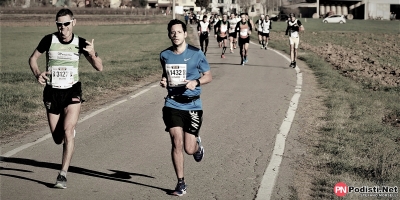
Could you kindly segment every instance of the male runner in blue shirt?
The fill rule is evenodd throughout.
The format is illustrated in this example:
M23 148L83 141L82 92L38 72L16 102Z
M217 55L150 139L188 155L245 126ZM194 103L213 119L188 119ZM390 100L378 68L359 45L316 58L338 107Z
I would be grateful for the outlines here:
M187 186L184 180L184 162L183 147L188 155L193 155L197 162L201 161L204 155L204 149L201 144L201 140L198 134L202 123L202 103L200 98L201 90L201 85L211 82L212 78L209 64L203 52L199 49L186 43L187 31L185 23L179 20L174 19L169 22L168 27L168 35L173 45L160 53L160 60L163 70L162 78L160 82L160 87L167 88L168 92L163 109L163 119L167 129L164 129L170 133L172 147L171 154L174 167L178 181L173 195L181 196L186 193Z

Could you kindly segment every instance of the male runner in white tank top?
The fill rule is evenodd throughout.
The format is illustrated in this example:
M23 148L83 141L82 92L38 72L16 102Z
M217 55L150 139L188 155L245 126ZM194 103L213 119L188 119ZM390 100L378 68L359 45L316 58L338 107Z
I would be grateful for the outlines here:
M63 149L61 170L57 178L54 187L63 189L67 187L67 173L72 157L74 150L75 129L81 108L82 98L81 82L79 81L78 68L80 55L83 54L92 66L98 71L103 71L102 61L94 49L94 39L90 42L73 34L73 28L76 24L76 20L73 15L72 11L68 9L61 9L56 16L56 20L57 32L45 36L41 41L29 59L29 64L32 71L37 80L41 85L45 86L43 94L43 100L46 107L48 122L55 144L63 144ZM46 70L40 71L37 61L40 56L46 52Z

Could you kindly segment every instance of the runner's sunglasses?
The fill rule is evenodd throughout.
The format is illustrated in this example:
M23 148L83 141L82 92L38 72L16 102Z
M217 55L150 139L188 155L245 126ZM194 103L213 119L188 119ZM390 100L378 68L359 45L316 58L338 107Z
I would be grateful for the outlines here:
M56 25L59 27L61 27L63 24L65 27L70 25L70 23L74 20L71 20L67 22L57 22L56 20Z

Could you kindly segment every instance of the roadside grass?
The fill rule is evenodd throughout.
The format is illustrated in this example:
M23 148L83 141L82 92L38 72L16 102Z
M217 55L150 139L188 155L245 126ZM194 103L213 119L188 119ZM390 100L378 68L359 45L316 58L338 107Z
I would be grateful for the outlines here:
M80 80L83 85L83 97L86 101L83 105L83 109L99 104L95 101L113 100L121 95L133 92L136 88L138 83L146 78L161 74L161 68L159 62L159 53L170 45L170 41L167 36L167 19L164 23L155 23L143 25L76 26L73 32L89 41L93 38L95 49L103 61L104 68L103 72L98 72L93 69L83 56L81 56L80 69ZM0 80L0 128L0 137L3 143L9 138L17 137L21 133L28 133L47 123L42 101L42 95L43 87L37 83L29 67L28 59L43 36L56 31L56 26L44 27L3 27L1 35L2 50L1 55ZM39 62L40 70L45 70L45 55L41 55Z
M383 119L387 114L394 113L400 117L400 97L398 88L387 88L375 91L370 89L365 82L359 82L344 76L315 52L299 49L299 58L307 63L314 72L321 87L328 90L324 103L328 110L323 120L326 121L326 126L319 130L316 138L310 135L303 135L309 137L309 141L317 140L319 144L310 147L309 153L312 169L316 169L316 173L312 178L313 187L310 196L314 199L338 199L333 192L334 185L338 182L344 182L349 186L396 186L400 181L399 151L400 131L398 127L383 123ZM399 33L399 22L385 21L373 21L349 20L347 24L323 24L320 20L306 19L300 19L307 31L301 35L300 47L306 43L313 46L320 46L322 50L327 42L347 47L355 47L361 50L377 47L366 44L355 44L352 38L357 37L374 42L373 44L385 43L387 38L393 38L392 42L398 43ZM284 33L286 26L286 22L275 22L273 26L269 46L289 54L288 40ZM398 55L390 54L387 49L381 49L380 53L389 55L383 62L387 62L400 69ZM300 194L303 188L292 188L293 196ZM357 194L348 194L345 198L360 199ZM252 41L258 41L254 35ZM348 37L342 37L343 32Z

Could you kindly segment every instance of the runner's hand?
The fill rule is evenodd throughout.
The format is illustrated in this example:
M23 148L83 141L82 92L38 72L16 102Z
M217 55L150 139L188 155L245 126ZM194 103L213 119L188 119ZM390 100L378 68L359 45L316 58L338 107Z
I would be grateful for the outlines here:
M167 83L166 79L167 78L163 77L160 82L160 86L164 88L166 87Z
M48 71L44 71L46 72L43 72L37 76L37 78L38 82L42 85L46 85L46 83L49 79L50 80L48 76L47 78L47 74L52 74Z
M186 80L184 81L188 84L186 84L186 89L194 90L196 88L197 82L196 80Z
M87 51L91 57L94 57L96 53L94 49L94 39L92 39L92 42L86 41L86 45L87 44L86 48L83 48L83 50Z

